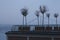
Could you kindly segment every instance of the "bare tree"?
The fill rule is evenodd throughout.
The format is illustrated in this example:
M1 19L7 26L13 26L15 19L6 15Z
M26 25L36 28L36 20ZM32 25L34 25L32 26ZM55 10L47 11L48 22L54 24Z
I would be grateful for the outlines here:
M48 27L49 25L49 20L50 14L49 13L45 15L48 17Z
M40 6L40 11L43 15L42 23L42 27L44 24L44 13L47 11L46 6Z
M57 20L58 14L56 13L55 12L54 16L56 19L56 27L57 25Z
M21 12L23 16L23 26L24 24L24 16L25 18L25 25L27 25L27 18L26 17L28 13L28 10L26 8L22 8L24 9L21 9Z

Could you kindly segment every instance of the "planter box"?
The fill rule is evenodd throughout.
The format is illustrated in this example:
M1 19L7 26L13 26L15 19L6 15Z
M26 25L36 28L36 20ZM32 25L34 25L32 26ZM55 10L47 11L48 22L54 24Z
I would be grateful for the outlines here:
M30 27L29 26L25 26L23 27L19 27L19 31L22 32L29 32L30 31Z
M59 32L60 31L60 27L58 27Z
M52 31L52 27L46 27L45 30L47 32L51 32Z
M44 32L44 27L35 27L35 31L40 32Z
M54 31L59 31L58 27L54 27Z

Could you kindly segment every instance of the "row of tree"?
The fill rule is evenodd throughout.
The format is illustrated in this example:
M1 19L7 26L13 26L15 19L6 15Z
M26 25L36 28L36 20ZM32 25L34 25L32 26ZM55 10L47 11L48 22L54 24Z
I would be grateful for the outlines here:
M43 17L42 22L42 26L44 26L44 15L47 11L47 10L46 6L40 6L39 10L40 9L39 11L35 11L37 12L35 13L37 17L37 21L39 26L39 15L40 17L39 13L42 13ZM27 20L26 16L28 15L28 9L24 8L23 9L22 7L21 12L23 16L23 26L24 24L24 20L25 20L25 25L27 25ZM57 24L57 17L60 16L56 13L55 12L54 16L56 19L56 26ZM48 25L49 27L49 22L50 14L49 13L47 14L46 15L48 19ZM24 18L25 18L25 19L24 19Z

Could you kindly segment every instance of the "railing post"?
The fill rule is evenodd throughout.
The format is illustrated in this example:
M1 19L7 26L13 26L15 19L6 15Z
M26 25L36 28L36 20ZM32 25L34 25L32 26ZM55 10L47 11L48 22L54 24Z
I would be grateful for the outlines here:
M52 40L54 40L54 37L52 37Z
M29 36L27 36L27 40L29 40Z

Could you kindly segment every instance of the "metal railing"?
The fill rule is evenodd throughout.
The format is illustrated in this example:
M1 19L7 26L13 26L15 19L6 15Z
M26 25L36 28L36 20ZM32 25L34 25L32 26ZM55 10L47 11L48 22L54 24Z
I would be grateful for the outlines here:
M35 27L38 27L38 25L27 25L29 26L25 25L24 26L22 25L13 25L11 29L11 31L19 31L19 27L27 27L25 26L30 27L30 31L35 30ZM56 27L60 27L60 25L57 26L54 24L50 25L49 26L50 28L51 26L53 31L55 26ZM49 25L45 25L44 24L44 28L49 27L47 26ZM42 25L39 25L39 27L43 27ZM60 28L58 28L58 29L59 29Z

